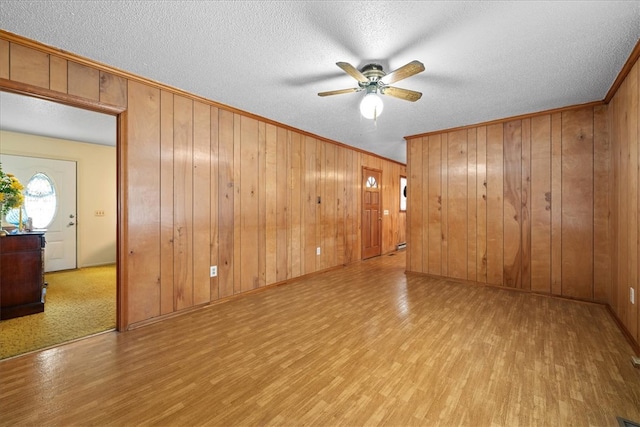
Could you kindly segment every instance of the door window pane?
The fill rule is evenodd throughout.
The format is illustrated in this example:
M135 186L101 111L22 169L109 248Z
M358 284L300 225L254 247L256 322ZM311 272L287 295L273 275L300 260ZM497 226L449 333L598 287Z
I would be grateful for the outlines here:
M53 182L46 174L39 172L31 177L25 188L24 194L25 198L24 206L27 217L31 217L33 222L33 227L37 229L43 229L49 226L55 216L57 207L57 196Z

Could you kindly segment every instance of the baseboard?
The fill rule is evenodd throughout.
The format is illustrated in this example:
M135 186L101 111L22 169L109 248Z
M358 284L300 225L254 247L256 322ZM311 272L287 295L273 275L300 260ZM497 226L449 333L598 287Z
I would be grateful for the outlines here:
M640 357L640 344L636 341L632 335L628 330L624 324L619 318L613 309L609 304L604 304L614 320L631 346L634 351L636 355Z

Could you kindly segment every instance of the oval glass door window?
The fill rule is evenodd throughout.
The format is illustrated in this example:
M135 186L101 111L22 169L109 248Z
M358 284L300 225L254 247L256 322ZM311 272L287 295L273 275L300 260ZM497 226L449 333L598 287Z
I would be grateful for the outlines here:
M39 172L32 176L25 188L24 195L24 206L27 217L31 217L34 229L44 229L48 227L55 217L57 206L57 196L53 181L44 173Z

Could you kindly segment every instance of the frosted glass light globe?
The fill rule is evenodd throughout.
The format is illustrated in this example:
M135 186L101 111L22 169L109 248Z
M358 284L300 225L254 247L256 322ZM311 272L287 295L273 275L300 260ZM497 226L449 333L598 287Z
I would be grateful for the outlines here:
M369 119L373 119L379 117L383 110L383 103L381 98L377 94L373 93L369 93L365 95L360 104L360 111L363 117Z

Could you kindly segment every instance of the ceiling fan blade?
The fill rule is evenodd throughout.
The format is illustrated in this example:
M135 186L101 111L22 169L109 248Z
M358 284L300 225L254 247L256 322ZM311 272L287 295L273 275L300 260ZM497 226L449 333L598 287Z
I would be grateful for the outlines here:
M351 88L349 89L334 90L332 91L322 92L318 93L318 96L326 96L342 94L356 92L362 89L358 88Z
M363 74L353 66L351 64L344 62L337 62L336 64L348 74L357 80L362 83L369 83L369 79Z
M422 95L422 93L410 90L394 87L385 87L381 89L381 93L384 95L390 96L409 101L414 102L420 99Z
M384 84L388 85L424 71L425 69L424 65L420 62L416 60L413 61L386 75L379 80Z

